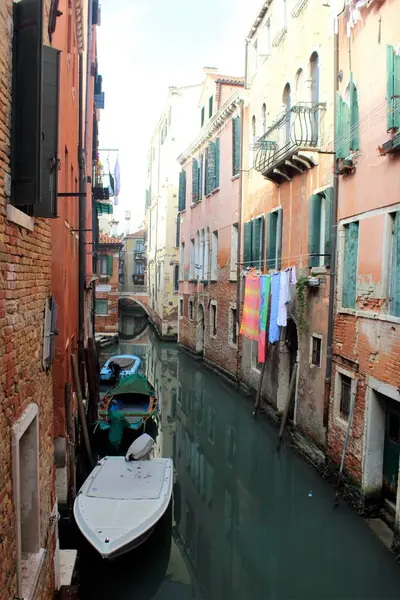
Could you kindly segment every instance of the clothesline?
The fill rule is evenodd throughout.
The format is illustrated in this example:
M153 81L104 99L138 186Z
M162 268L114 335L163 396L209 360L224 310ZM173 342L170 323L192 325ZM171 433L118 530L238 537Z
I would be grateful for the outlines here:
M291 287L297 283L296 267L292 266L271 274L258 274L253 270L246 274L244 305L240 333L251 340L258 341L258 362L265 362L266 356L267 328L268 330L268 343L272 344L280 340L280 328L287 326L287 306L291 299ZM268 315L269 317L269 328L268 325Z

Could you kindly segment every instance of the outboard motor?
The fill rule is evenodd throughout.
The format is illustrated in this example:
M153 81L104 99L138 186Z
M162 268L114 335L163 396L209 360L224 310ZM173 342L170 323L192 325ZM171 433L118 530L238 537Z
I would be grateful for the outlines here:
M144 433L135 440L130 446L125 456L125 459L128 463L129 461L146 460L150 460L150 454L152 450L154 445L154 441L152 437L148 434Z
M109 367L112 373L113 377L117 380L119 380L120 374L122 370L121 366L117 363L113 361L111 361L109 365Z

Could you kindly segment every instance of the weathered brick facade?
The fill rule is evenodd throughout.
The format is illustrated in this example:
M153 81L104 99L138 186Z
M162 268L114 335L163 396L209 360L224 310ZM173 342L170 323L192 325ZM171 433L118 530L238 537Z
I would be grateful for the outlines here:
M42 366L45 301L51 294L51 227L47 220L30 218L9 206L10 178L11 108L12 56L11 49L13 28L12 13L13 4L11 0L5 0L0 5L0 67L1 79L0 102L0 345L0 581L0 600L9 600L17 596L16 577L16 564L17 558L13 477L12 445L12 427L29 403L35 403L39 409L40 481L40 544L46 551L35 597L41 600L53 599L54 578L55 526L50 519L55 503L55 471L53 453L53 401L51 372L45 372ZM46 1L44 18L47 22L50 1Z
M105 234L100 234L99 242L97 250L98 263L97 261L97 273L98 279L96 289L96 301L97 305L96 316L96 323L95 327L96 333L118 333L119 317L119 256L122 246L122 241ZM101 313L98 307L102 301L107 302L107 314ZM107 265L107 260L103 257L108 257L112 264L109 268L110 274L105 273L106 269L100 265Z

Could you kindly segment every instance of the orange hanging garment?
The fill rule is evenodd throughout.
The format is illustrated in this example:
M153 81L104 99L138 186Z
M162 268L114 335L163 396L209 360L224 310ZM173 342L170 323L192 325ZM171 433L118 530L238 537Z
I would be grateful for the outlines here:
M249 272L246 276L245 281L245 295L243 312L241 324L240 333L248 338L248 339L257 341L259 332L258 328L259 318L260 288L260 277L253 272Z

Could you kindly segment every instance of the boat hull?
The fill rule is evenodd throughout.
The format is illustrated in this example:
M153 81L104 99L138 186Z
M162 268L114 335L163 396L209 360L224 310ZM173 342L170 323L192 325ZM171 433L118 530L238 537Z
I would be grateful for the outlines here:
M144 542L150 535L167 510L172 498L173 464L171 459L156 459L145 461L126 462L123 457L112 457L108 456L100 461L83 485L74 503L74 517L79 529L86 539L99 553L104 559L113 560L129 552Z

